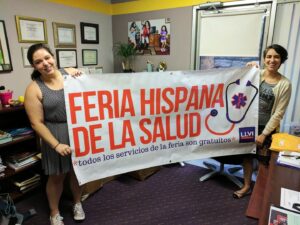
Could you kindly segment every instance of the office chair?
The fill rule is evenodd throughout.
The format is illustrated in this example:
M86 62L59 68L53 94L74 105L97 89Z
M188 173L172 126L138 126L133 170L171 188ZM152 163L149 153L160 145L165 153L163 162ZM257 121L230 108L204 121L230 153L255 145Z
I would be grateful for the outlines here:
M179 162L179 163L183 168L185 166L185 162Z
M208 162L204 161L203 163L207 168L212 170L212 171L202 176L199 180L202 182L208 180L208 179L217 175L223 175L225 176L240 188L242 188L243 184L235 175L233 174L242 169L241 165L242 161L233 156L222 156L220 157L214 157L213 159L220 163L220 165L212 164ZM225 164L231 165L235 165L239 164L238 166L232 167L229 168L225 167Z

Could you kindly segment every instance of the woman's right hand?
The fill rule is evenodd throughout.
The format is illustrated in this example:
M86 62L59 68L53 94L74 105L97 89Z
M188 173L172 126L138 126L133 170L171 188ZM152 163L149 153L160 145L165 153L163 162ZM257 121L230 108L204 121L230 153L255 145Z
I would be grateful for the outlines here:
M252 62L249 62L245 65L248 67L254 67L259 68L259 64L255 61L250 61Z
M263 134L261 134L257 136L256 139L256 143L258 146L262 146L266 138L267 137Z
M55 149L55 151L61 155L62 156L66 156L70 154L71 154L71 149L69 145L64 144L60 143Z

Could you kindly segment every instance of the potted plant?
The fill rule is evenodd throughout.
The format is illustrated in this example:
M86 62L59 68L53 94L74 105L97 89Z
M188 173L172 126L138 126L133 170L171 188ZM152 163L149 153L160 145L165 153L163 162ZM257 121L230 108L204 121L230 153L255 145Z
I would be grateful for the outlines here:
M136 54L137 53L137 49L135 48L133 44L127 43L117 43L114 47L115 54L121 58L122 59L122 63L123 71L126 72L132 72L132 63L131 65L132 60Z

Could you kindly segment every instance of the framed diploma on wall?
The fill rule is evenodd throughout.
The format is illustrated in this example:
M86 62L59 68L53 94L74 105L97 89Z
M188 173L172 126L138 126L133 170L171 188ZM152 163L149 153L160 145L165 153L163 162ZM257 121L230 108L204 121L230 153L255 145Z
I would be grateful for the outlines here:
M10 53L9 47L8 40L5 27L5 24L3 20L0 20L0 73L4 73L9 72L13 70L12 65Z
M67 24L54 22L52 23L53 27L54 43L56 48L76 48L76 29L74 24Z
M99 44L99 25L97 24L88 23L80 22L81 38L81 43L88 44Z
M98 64L97 49L82 49L82 62L83 66L96 65Z
M44 19L34 18L30 17L16 16L15 19L16 19L16 23L18 36L18 41L21 43L47 43L47 35L46 20Z
M56 49L57 60L57 64L58 68L76 67L77 67L77 54L76 49Z
M22 47L21 49L22 53L23 65L25 67L31 67L31 65L27 58L27 54L29 47Z

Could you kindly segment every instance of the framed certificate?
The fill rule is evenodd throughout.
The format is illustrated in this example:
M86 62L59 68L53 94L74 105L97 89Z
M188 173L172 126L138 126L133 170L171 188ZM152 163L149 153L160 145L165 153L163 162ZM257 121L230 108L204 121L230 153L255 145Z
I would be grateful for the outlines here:
M27 58L27 54L29 47L22 47L21 51L22 49L22 53L23 65L25 67L31 67L31 65Z
M28 17L16 16L16 21L18 37L18 41L22 43L47 43L47 37L46 20L44 19L34 18Z
M0 73L2 73L9 72L13 70L12 65L10 53L8 41L5 26L5 24L3 20L0 20Z
M81 43L90 44L99 44L99 25L97 24L88 23L80 22L81 36Z
M83 66L93 65L97 65L98 64L97 49L82 49L82 62Z
M95 73L98 74L102 74L103 72L103 67L102 66L100 67L95 67Z
M68 48L68 47L72 48L76 48L76 30L75 25L71 24L58 23L54 22L52 23L53 27L54 41L55 47L62 48Z
M76 49L58 49L56 50L57 60L57 64L58 68L76 67L77 67L77 54Z

